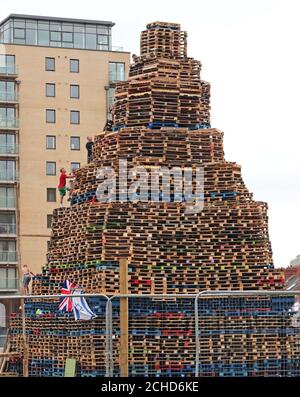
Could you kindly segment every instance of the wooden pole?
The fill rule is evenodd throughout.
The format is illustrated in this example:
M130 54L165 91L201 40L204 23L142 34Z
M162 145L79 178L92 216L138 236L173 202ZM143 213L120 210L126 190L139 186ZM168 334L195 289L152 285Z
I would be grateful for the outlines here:
M22 324L22 328L23 346L24 346L23 351L23 377L28 377L28 349L26 333L26 327L25 308L25 300L23 297L21 300Z
M120 298L120 371L121 377L128 377L128 298ZM120 263L120 294L128 294L128 261L125 259L121 259L119 263Z

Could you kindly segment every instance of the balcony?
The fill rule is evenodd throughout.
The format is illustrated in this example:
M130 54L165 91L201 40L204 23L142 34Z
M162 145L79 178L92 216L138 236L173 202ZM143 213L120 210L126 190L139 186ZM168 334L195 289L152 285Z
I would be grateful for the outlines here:
M8 236L6 237L11 237L16 236L16 224L8 223L0 223L0 236L3 237Z
M5 104L14 104L18 103L18 93L16 92L4 91L0 91L0 103Z
M4 130L14 129L18 129L19 127L19 122L18 118L9 118L11 119L3 118L5 119L0 119L0 129L6 129Z
M13 263L17 263L18 259L17 252L13 251L0 251L0 263L7 263L5 264Z
M17 67L14 65L10 66L0 66L0 77L17 77L18 73Z
M3 157L17 157L19 152L19 148L17 144L8 144L0 146L0 156Z
M16 208L16 202L15 198L11 197L4 196L0 196L0 211L3 210L10 210L14 211ZM1 251L0 254L1 256Z
M1 182L13 184L17 182L18 180L18 176L16 172L12 171L1 171L0 169L0 184Z
M1 277L1 270L3 269L0 269L0 291L5 292L14 291L18 291L19 281L17 278L13 277Z

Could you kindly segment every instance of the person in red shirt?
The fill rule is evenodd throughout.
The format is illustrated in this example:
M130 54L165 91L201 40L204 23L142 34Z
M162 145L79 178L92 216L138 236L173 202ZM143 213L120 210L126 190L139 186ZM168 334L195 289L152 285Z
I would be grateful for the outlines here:
M63 168L61 168L60 171L61 173L59 179L59 183L58 188L60 195L60 206L63 207L63 202L64 196L65 196L68 189L66 185L66 182L67 178L74 178L74 175L70 174L68 175L66 174L66 170Z

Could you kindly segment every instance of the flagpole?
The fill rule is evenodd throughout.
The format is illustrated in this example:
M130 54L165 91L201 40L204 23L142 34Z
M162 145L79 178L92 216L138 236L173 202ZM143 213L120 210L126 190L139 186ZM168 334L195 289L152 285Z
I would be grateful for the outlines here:
M128 298L123 296L120 300L120 367L121 377L128 377ZM119 268L120 274L120 294L128 295L128 261L125 259L120 259L119 263L120 269Z

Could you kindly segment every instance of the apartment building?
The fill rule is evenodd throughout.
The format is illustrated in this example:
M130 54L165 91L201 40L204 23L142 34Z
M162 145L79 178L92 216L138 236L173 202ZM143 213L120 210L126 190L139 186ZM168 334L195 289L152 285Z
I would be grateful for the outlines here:
M126 79L130 58L129 53L112 46L112 34L113 22L12 14L0 23L0 292L16 292L19 288L19 269L21 264L27 264L33 272L38 272L46 260L47 242L50 236L52 211L59 205L59 197L57 188L60 168L65 167L68 173L86 163L87 159L85 145L87 136L94 135L103 130L113 98L115 81Z

